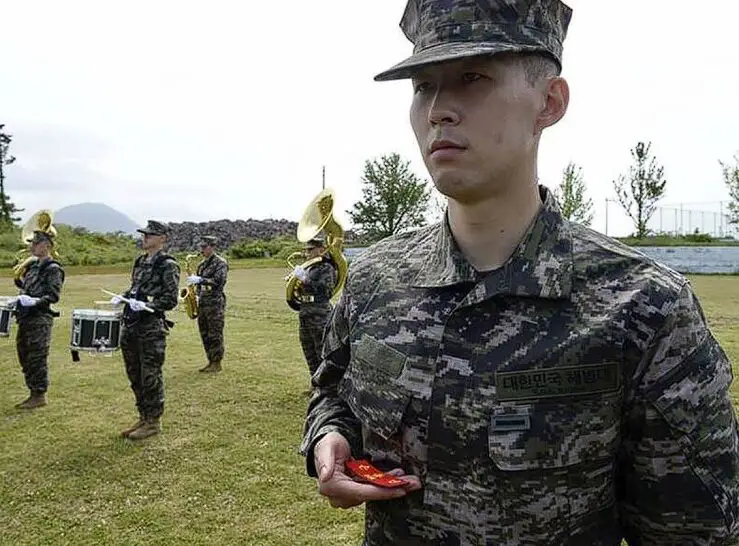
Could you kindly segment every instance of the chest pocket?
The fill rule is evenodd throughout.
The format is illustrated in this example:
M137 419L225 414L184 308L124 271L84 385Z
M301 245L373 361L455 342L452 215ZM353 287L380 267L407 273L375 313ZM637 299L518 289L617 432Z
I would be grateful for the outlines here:
M143 260L139 266L140 268L137 274L137 284L139 292L143 291L146 295L151 297L158 296L163 282L163 268L164 262L167 258L158 257L156 260L152 261Z
M614 457L620 437L620 392L585 398L544 400L527 403L506 403L494 406L490 419L488 437L489 456L498 468L505 471L513 471L554 468L562 468L583 463L597 463Z
M406 355L368 335L364 334L358 342L352 343L350 364L339 384L339 395L350 407L357 418L370 430L387 440L398 430L410 398L408 391L397 382L406 362Z

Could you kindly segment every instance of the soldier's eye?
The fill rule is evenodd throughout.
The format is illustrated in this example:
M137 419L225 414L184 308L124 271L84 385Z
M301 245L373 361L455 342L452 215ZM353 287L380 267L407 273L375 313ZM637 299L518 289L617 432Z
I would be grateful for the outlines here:
M414 81L413 84L413 88L415 93L422 93L428 91L431 87L430 83L429 82L421 81Z
M483 77L481 74L472 72L468 72L463 74L463 79L466 83L470 83L482 79Z

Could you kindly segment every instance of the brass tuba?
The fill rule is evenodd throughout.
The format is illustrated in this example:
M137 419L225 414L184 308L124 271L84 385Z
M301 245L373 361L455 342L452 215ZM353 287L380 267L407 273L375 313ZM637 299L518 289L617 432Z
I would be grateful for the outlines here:
M180 290L180 300L184 305L186 313L190 319L194 319L198 317L199 311L199 305L197 297L196 290L194 285L189 285ZM200 256L197 254L188 254L185 258L185 264L186 274L189 276L193 274L192 263L193 259Z
M323 190L309 203L297 227L297 239L304 243L316 237L321 231L325 231L326 237L326 252L301 264L302 269L307 269L323 260L327 253L337 266L337 281L332 294L332 299L343 288L347 278L348 264L343 252L344 233L343 229L333 216L333 209L335 201L335 192L328 188ZM301 282L291 270L286 279L286 300L289 307L297 312L300 308L303 294ZM293 271L295 267L292 261L298 253L293 253L287 258L288 265Z
M52 224L53 220L53 211L46 209L42 209L35 213L23 226L21 230L21 243L27 246L33 238L34 231L41 231L50 234L52 238L56 238L57 232ZM16 257L18 262L13 268L14 280L19 281L22 279L28 266L38 258L30 254L30 249L26 248L18 252ZM58 259L58 255L52 246L51 254L54 259Z

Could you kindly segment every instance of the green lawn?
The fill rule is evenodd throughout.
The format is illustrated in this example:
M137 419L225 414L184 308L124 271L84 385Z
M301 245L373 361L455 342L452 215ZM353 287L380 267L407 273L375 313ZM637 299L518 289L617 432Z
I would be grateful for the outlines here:
M297 316L284 304L284 269L233 269L228 286L227 354L223 373L214 376L196 373L205 362L195 324L182 313L172 314L178 323L170 335L165 377L167 400L162 435L135 444L119 438L117 432L136 421L133 398L124 373L121 356L93 357L83 354L81 362L73 363L68 349L71 309L92 308L94 300L105 299L99 288L117 291L127 287L127 273L68 276L64 291L63 316L55 325L51 364L50 405L27 414L12 407L27 395L15 354L13 337L0 340L0 545L54 544L179 544L349 545L361 542L362 510L333 510L316 492L315 483L304 475L303 460L297 453L307 399L308 372L301 353L297 333ZM739 277L698 277L693 280L714 330L734 362L739 362ZM0 296L15 293L7 279Z

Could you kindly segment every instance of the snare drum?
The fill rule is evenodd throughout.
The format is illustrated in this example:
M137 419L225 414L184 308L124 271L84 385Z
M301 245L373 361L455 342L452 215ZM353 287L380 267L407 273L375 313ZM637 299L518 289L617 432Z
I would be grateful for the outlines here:
M72 322L70 348L74 357L79 351L85 351L93 353L111 353L119 348L121 333L121 322L122 310L77 309L72 311Z
M0 296L0 337L6 337L10 336L14 308L14 304L9 303L15 299L12 297L6 297Z

